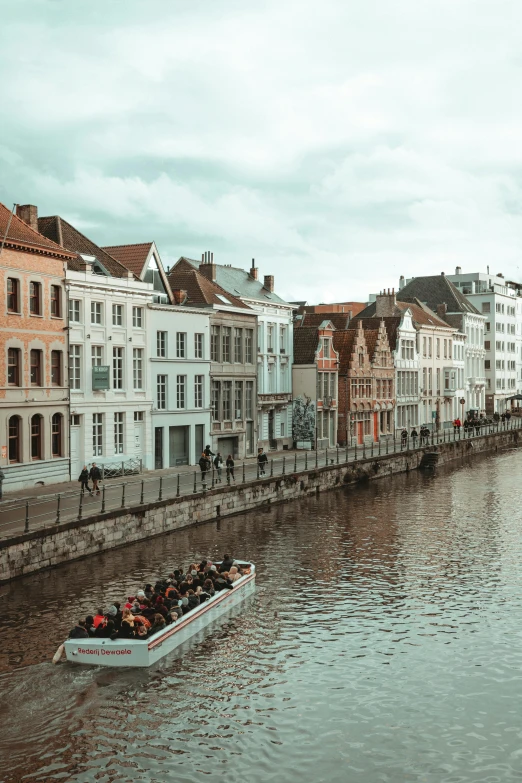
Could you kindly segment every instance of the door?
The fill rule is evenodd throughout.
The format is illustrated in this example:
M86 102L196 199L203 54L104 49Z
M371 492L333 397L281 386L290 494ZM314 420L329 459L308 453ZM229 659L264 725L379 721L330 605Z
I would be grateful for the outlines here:
M71 480L75 481L83 468L84 460L80 450L81 438L81 430L80 426L71 426L70 431L70 448L71 470Z
M364 436L363 431L363 423L364 422L360 421L356 423L357 429L357 441L358 445L362 445L363 443Z
M268 432L269 446L272 450L277 448L277 442L274 436L274 409L270 409L268 413Z
M163 469L163 427L155 427L155 469Z
M374 420L373 424L374 428L374 441L378 442L379 438L379 414L375 411L373 415Z
M204 424L195 425L195 458L194 462L197 463L204 449Z
M335 415L334 411L330 411L330 446L335 448L337 441L335 430Z
M224 462L230 453L234 459L237 457L238 449L237 445L238 443L238 438L219 438L218 443L217 450L220 452Z
M181 426L169 427L169 464L171 467L189 464L189 425Z
M247 456L253 455L254 451L254 421L247 421L246 426L246 452Z
M143 423L139 422L134 422L134 453L137 459L142 459L143 455Z

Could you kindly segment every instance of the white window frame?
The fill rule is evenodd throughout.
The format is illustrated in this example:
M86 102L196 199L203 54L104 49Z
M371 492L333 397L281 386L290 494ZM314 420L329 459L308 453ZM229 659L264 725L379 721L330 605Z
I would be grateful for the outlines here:
M101 456L103 453L103 413L93 413L92 426L93 456Z
M122 390L124 387L124 351L123 347L117 346L113 346L113 363L112 361L113 389L118 390Z
M187 406L186 390L187 384L187 375L176 375L176 405L177 409L184 410Z
M112 304L112 326L123 326L124 316L124 306L121 304Z
M70 345L69 352L69 385L71 390L81 390L81 345Z
M204 396L204 375L194 375L194 404L196 409L202 409L204 406L203 402Z
M95 301L91 301L91 325L103 325L103 302Z
M143 348L133 348L133 386L134 390L143 390Z
M115 412L114 415L114 454L120 454L124 453L124 412Z
M133 306L132 310L133 328L143 328L143 307Z

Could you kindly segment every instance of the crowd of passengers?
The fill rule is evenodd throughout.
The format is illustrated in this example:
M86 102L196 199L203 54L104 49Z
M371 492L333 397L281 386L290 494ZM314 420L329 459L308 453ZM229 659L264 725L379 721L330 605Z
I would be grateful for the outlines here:
M217 565L205 560L198 564L193 563L185 571L182 567L169 574L167 578L158 581L153 585L148 583L133 596L129 596L124 605L116 602L105 610L99 608L96 615L90 615L79 621L69 634L69 639L99 638L122 639L145 639L178 621L181 617L207 601L219 591L232 589L236 581L250 572L250 567L241 566L227 554L224 554L222 562Z

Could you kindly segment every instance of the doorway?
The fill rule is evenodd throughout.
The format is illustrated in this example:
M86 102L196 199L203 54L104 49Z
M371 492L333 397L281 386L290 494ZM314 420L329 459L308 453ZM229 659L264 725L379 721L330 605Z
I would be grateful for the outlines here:
M201 455L204 449L204 424L196 424L195 427L195 452L194 465L198 462Z
M155 436L154 440L155 444L155 469L163 469L163 427L155 427Z
M169 428L169 466L172 467L189 464L189 426L175 426Z
M358 445L362 445L364 440L363 426L363 422L359 420L356 424L357 428L357 441Z
M268 430L269 448L273 450L277 449L277 442L274 436L275 413L273 408L268 411Z

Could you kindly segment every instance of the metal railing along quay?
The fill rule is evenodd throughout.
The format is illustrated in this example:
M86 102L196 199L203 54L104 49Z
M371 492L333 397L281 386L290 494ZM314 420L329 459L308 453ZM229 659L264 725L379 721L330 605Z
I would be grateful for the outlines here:
M13 501L5 500L0 507L0 539L54 525L64 521L79 520L104 512L185 496L228 484L233 485L290 474L336 464L346 464L378 456L415 450L444 443L473 439L485 435L522 428L522 423L513 420L466 429L447 429L417 438L409 436L404 440L392 436L374 442L342 448L293 452L280 458L270 459L261 467L257 461L236 462L232 472L224 466L219 470L213 467L204 476L199 469L125 481L103 481L99 493L93 494L72 490Z

